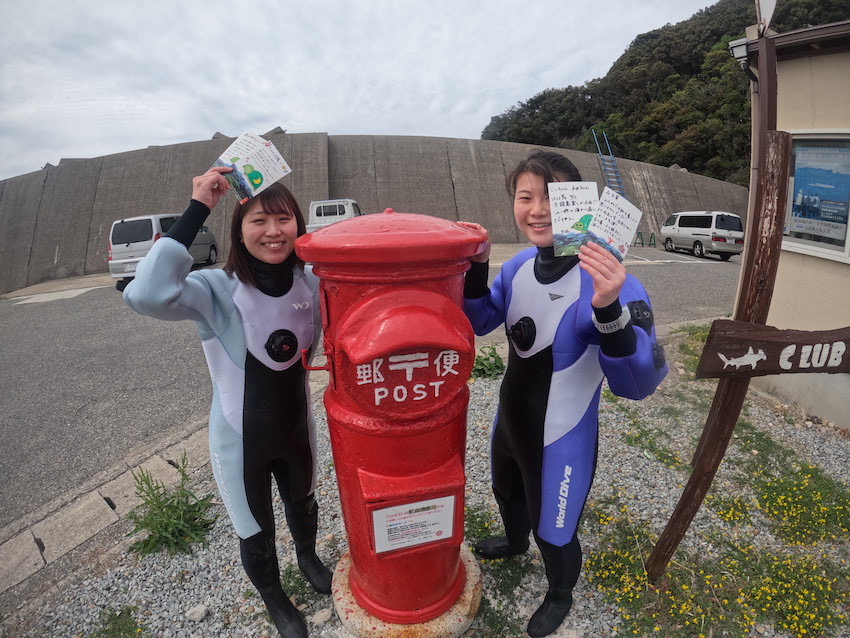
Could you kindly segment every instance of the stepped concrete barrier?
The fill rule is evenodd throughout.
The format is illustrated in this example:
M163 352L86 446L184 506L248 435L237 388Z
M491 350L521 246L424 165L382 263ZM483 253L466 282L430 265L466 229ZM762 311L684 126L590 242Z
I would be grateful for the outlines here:
M107 272L107 238L113 220L139 215L183 212L191 193L191 177L204 172L234 139L218 134L213 139L136 150L89 159L63 159L58 166L47 165L42 170L0 181L0 294L48 280ZM513 222L510 200L505 189L505 175L536 146L505 142L432 137L329 135L325 133L284 134L277 131L266 134L294 170L283 179L306 214L310 200L350 197L356 200L365 213L380 212L389 207L399 212L427 214L451 220L475 221L487 228L494 243L522 242ZM682 171L620 159L618 164L628 199L645 213L639 229L647 239L673 211L724 209L746 217L747 188ZM229 247L229 219L236 200L230 193L211 214L207 223L219 240L219 255L223 260ZM586 181L597 181L601 190L605 181L597 154L552 148L572 160Z

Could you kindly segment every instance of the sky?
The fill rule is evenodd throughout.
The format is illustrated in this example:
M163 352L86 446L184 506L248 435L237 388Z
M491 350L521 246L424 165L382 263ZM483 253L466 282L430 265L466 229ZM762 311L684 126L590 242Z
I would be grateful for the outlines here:
M412 135L478 139L491 118L546 89L577 85L602 76L639 34L682 21L713 3L708 0L530 0L526 1L416 0L254 0L231 3L189 0L122 2L95 0L0 0L0 180L57 164L61 158L87 158L160 145L210 139L217 131L234 138L245 131L262 134L278 126L290 133L323 132L333 135Z

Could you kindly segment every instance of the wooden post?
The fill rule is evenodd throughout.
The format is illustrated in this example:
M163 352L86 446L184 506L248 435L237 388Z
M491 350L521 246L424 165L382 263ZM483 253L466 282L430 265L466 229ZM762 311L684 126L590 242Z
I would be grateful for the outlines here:
M781 237L786 208L791 142L791 134L779 131L767 131L762 140L763 161L760 162L755 211L747 230L749 240L744 274L740 285L735 319L743 321L763 324L767 317L778 265ZM693 462L693 472L667 525L647 562L647 577L652 582L656 582L663 572L702 503L725 453L744 401L749 383L749 377L720 379Z

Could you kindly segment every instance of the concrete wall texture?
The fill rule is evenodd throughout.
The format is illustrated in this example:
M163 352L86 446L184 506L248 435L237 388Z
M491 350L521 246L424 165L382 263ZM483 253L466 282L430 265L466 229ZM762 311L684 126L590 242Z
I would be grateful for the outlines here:
M211 140L149 148L90 159L61 160L58 166L0 181L0 294L48 280L107 271L107 238L113 220L144 214L181 213L190 198L192 177L205 171L234 139L217 135ZM398 212L428 214L451 220L475 221L487 227L494 242L522 242L512 219L511 204L505 188L505 176L534 146L483 140L392 136L330 136L324 133L266 134L295 170L284 179L305 213L311 200L347 197L355 199L366 213L392 208ZM646 242L672 211L718 209L746 216L747 189L690 173L627 160L618 160L628 199L644 212L640 229ZM229 248L228 221L236 199L230 194L211 214L208 223L220 241L219 254L223 256ZM597 155L562 149L549 149L564 154L576 165L585 180L605 184Z

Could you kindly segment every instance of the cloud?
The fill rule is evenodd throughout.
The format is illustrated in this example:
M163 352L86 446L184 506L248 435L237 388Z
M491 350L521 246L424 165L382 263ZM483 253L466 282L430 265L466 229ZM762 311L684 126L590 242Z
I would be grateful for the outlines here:
M162 0L131 4L89 0L35 0L29 3L3 3L0 17L0 179L39 169L64 157L92 157L155 145L207 139L217 131L234 136L246 130L261 133L279 125L291 132L325 131L332 134L426 135L477 138L492 117L547 88L581 84L602 75L638 34L686 18L705 6L705 0L614 1L601 13L597 1L535 2L525 6L503 0L485 3L462 0L411 0L407 2L320 0L298 3L258 0L245 4L216 4L190 0L178 3Z

